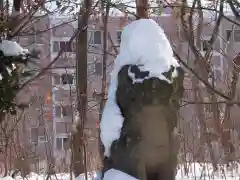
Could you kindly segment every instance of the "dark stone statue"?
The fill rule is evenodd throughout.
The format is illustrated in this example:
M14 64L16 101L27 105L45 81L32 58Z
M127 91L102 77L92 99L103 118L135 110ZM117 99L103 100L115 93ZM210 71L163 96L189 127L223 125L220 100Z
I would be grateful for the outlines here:
M177 114L180 107L179 102L183 93L183 81L184 73L181 67L177 68L178 74L176 78L172 79L173 66L168 72L162 73L165 77L173 81L172 85L158 78L147 78L150 72L146 71L142 72L136 65L124 65L118 75L118 86L116 94L117 103L121 111L124 121L119 140L114 141L111 147L111 153L110 157L104 159L104 172L112 168L122 171L141 180L174 180L175 178L177 161L178 145L178 140L176 131L177 121ZM134 83L128 74L129 71L135 75L135 79L143 79L142 83Z

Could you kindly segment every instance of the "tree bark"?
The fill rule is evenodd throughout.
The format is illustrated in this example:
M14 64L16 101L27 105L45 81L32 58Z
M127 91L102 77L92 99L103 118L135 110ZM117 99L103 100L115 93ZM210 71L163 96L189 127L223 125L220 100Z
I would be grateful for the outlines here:
M77 108L80 118L76 128L77 130L73 135L72 139L73 153L73 169L75 176L77 176L82 173L87 172L86 167L86 151L84 139L84 124L86 120L87 108L87 65L88 49L87 26L91 8L92 4L92 0L84 0L84 4L80 11L78 19L78 27L80 31L77 37L77 50L76 55L77 59L76 64L77 96Z
M101 120L102 116L103 109L107 98L107 60L108 54L107 50L108 40L108 19L110 7L110 4L107 0L106 4L106 8L104 8L104 4L102 1L103 12L105 9L105 13L102 17L103 21L103 52L102 69L102 81L101 94L101 98L102 98L100 103L99 116L99 121ZM102 161L104 158L104 147L101 141L100 136L100 128L99 131L99 140L100 154Z
M148 15L148 6L149 6L148 4L148 0L136 0L136 13L137 19L145 19L149 18Z
M233 144L231 141L231 136L230 134L233 129L233 127L229 127L229 124L231 124L231 118L230 114L231 108L233 105L227 104L225 108L225 112L223 121L221 122L222 128L222 135L221 139L224 150L225 156L226 154L226 159L227 163L234 160L235 156L234 158L235 149ZM233 101L236 95L236 89L237 83L239 79L239 68L238 68L235 66L234 65L232 72L231 88L230 89L227 96L231 98ZM235 57L238 58L239 58L239 56Z

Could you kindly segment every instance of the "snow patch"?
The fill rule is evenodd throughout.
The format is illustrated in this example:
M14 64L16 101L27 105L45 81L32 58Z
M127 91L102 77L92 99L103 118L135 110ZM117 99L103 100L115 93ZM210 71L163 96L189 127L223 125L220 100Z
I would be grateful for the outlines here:
M32 180L46 180L48 176L48 175L44 173L42 174L37 174L33 172L30 172L26 177L26 178L21 177L21 175L16 175L13 179L11 176L1 177L0 176L0 180L25 180L23 179ZM85 174L80 174L79 176L75 177L73 173L72 175L72 180L87 180L85 179L92 180L100 180L99 176L98 178L97 176L97 172L93 171L94 172L88 172L87 175L89 177L85 178ZM58 173L50 176L50 179L53 180L71 180L70 173Z
M26 59L26 58L29 53L30 52L26 49L23 49L19 44L14 41L4 40L3 39L0 43L0 51L1 51L3 56L10 57L14 57L23 56L20 58L25 59ZM6 70L11 77L12 71L16 69L16 65L14 64L12 64L12 68L8 67L6 67ZM0 74L0 81L3 80L3 76L4 75Z
M109 157L111 145L114 140L119 139L123 122L124 119L123 118L119 108L117 104L116 103L116 98L114 97L108 97L113 99L108 99L105 105L100 124L101 134L100 134L102 142L103 142L104 146L104 155Z
M121 171L113 169L111 169L107 171L104 175L104 176L103 180L139 180Z
M214 171L213 167L211 163L186 163L185 165L181 164L179 165L178 170L176 176L176 180L199 180L203 179L210 180L214 179L215 180L224 180L222 179L231 180L235 180L239 179L240 168L240 164L236 162L232 162L236 165L232 167L234 169L228 169L226 165L221 164L221 166L219 163L217 171ZM102 180L139 180L123 172L113 169L109 169L104 175L104 179ZM187 167L187 172L186 170Z
M72 131L73 133L77 133L78 129L77 131L77 127L80 123L80 114L77 110L72 126Z
M165 34L163 29L153 20L149 19L139 19L141 20L136 20L127 25L123 30L121 37L120 52L116 59L111 76L110 85L108 93L108 99L104 108L100 125L101 132L100 136L102 141L105 148L104 156L110 157L110 148L113 141L119 139L123 122L124 120L122 116L119 108L116 102L116 93L118 82L117 76L119 72L124 65L137 65L141 71L149 71L149 75L145 78L156 77L169 83L172 82L161 73L168 72L173 65L175 69L172 76L177 76L176 67L180 67L177 61L173 56L173 52L170 44ZM134 80L133 75L129 74L130 78L131 76L134 84L136 82L140 83L145 79L139 80Z
M2 40L2 42L0 44L0 50L3 52L4 56L14 56L25 55L30 52L26 49L23 49L17 42L13 41L6 40Z

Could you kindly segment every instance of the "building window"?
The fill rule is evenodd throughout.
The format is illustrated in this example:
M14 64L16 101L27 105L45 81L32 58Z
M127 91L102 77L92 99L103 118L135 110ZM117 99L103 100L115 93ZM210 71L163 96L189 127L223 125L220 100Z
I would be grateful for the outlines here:
M53 44L53 52L57 52L61 50L59 49L63 49L64 52L73 52L72 48L73 50L73 44L71 44L66 41L54 41Z
M57 150L62 150L62 138L56 138L56 146Z
M72 109L70 105L68 106L62 106L62 116L64 117L73 115L72 114Z
M89 32L90 34L90 44L93 45L101 45L102 41L101 43L102 39L102 35L101 31L93 31Z
M240 30L234 30L234 39L236 42L240 42Z
M30 129L31 133L31 142L35 144L43 143L47 142L46 134L46 130L45 127L34 127Z
M62 139L63 141L63 148L64 150L68 150L70 147L70 143L68 138L64 138Z
M60 50L59 46L59 42L55 41L53 43L53 52L58 52Z
M209 41L207 40L202 40L202 51L207 51L209 47Z
M221 68L223 63L221 57L219 56L214 56L211 58L211 62L214 68Z
M101 77L102 73L102 64L100 62L96 62L95 65L95 73L96 75L100 75Z
M28 39L31 39L32 42L30 43L35 44L43 44L42 40L43 36L42 33L38 32L37 28L33 25L32 26L30 29L30 33L32 34L30 38Z
M62 74L61 76L57 74L54 74L53 77L53 81L54 85L58 85L62 84L63 85L70 84L74 84L74 75L72 74Z
M54 74L53 77L53 81L55 85L59 85L61 82L61 76L60 76L56 74Z
M212 111L211 106L211 104L205 104L204 106L204 110L207 114L208 113ZM204 102L209 102L209 98L208 97L204 97Z
M88 73L89 74L93 74L95 71L95 63L88 63L87 69Z
M56 146L57 150L68 150L70 147L69 138L67 137L60 137L56 138Z
M67 106L56 106L55 109L56 117L62 118L67 117L71 117L72 113L73 115L72 111L72 107L69 105L65 105Z
M60 44L60 49L63 49L64 52L72 52L72 45L70 43L63 41L61 41Z
M222 80L222 70L220 69L216 69L218 68L214 69L214 80L219 82L220 81Z
M116 38L117 44L120 44L121 42L121 37L122 31L117 31L117 37Z
M39 126L44 126L45 125L44 114L42 111L39 117L39 121L37 122L39 122Z
M62 111L61 106L56 106L55 109L56 117L62 117Z
M226 41L229 41L231 39L232 35L232 30L226 30Z
M39 33L35 32L38 33L34 36L35 40L35 43L38 44L43 44L43 38L44 38L42 34L43 33Z
M47 137L45 136L38 136L38 141L39 143L43 143L47 142Z
M31 50L31 56L34 58L39 59L41 54L41 50L34 48Z
M31 133L31 142L37 144L38 142L38 128L34 128L36 127L30 129Z
M74 40L72 43L72 51L75 52L76 52L76 42Z
M226 40L229 41L231 39L233 39L233 41L238 42L240 42L240 30L226 30Z
M70 122L56 122L56 132L57 134L61 133L59 134L64 133L70 133L72 129L72 123Z
M62 74L61 78L62 80L62 84L65 84L63 85L68 84L73 84L73 75L69 74Z

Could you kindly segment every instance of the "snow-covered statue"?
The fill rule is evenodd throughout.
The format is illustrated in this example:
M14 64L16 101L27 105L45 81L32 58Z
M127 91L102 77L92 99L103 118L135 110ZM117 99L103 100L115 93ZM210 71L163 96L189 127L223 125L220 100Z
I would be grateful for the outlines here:
M101 131L101 137L104 147L104 179L119 180L133 179L148 180L174 180L177 161L178 143L176 139L177 113L179 109L179 102L183 93L183 71L180 67L177 61L173 56L173 52L169 42L163 30L155 21L148 19L141 19L133 22L124 28L121 38L120 53L116 58L114 68L111 75L111 81L109 89L108 98L103 113L100 125Z

